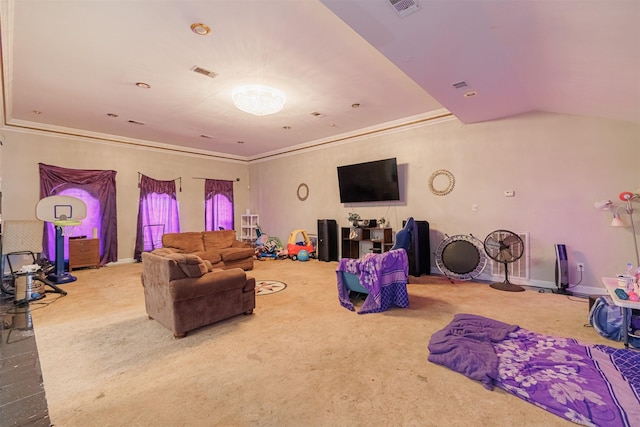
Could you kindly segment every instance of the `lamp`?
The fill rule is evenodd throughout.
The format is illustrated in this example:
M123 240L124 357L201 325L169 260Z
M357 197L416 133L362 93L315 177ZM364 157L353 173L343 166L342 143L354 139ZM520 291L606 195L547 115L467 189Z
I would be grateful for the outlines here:
M625 225L620 216L618 212L618 210L622 207L618 207L617 209L611 222L611 226L614 227L624 227Z
M248 85L238 87L233 91L232 96L235 105L238 109L257 116L262 116L276 113L282 110L286 99L285 94L281 91L270 87L257 85Z
M611 226L616 227L623 227L626 225L621 218L619 212L622 208L628 214L631 225L636 257L636 266L640 268L640 258L634 221L633 216L633 209L632 202L640 200L640 195L629 192L623 192L619 194L619 199L624 203L621 205L616 205L610 200L606 200L594 203L594 205L597 209L604 210L611 210L615 209L611 223Z

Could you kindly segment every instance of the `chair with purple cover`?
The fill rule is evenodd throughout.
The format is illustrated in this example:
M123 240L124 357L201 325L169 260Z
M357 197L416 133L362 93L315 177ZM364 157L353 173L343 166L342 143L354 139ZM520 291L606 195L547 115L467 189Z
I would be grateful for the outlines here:
M409 245L414 224L414 220L411 216L407 221L404 228L396 234L396 242L390 251L380 254L370 253L359 259L351 259L345 258L340 261L336 271L340 304L352 311L356 311L350 299L350 291L368 295L358 313L359 314L372 313L385 311L392 305L404 308L408 307L408 296L406 286L408 279L408 263L407 250Z
M395 249L381 254L370 253L359 259L349 259L345 258L340 261L336 271L337 272L338 292L340 304L351 311L356 311L349 297L350 290L348 285L353 285L355 279L358 285L366 291L367 297L357 314L374 313L388 310L392 305L405 308L409 305L407 289L408 267L408 259L406 251L402 249Z

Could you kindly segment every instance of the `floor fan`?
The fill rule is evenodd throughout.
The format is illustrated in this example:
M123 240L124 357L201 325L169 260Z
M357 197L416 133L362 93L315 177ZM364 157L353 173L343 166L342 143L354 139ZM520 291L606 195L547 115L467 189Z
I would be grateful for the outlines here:
M504 264L505 278L504 282L491 283L492 288L504 291L517 292L525 291L523 287L509 283L508 264L516 261L521 258L524 252L524 241L516 234L507 230L495 230L486 237L484 243L484 248L487 255L493 260Z
M64 227L81 225L81 220L86 219L86 204L80 199L68 196L50 196L40 200L36 207L36 216L39 220L52 223L55 227L55 271L47 276L47 279L55 284L61 284L76 281L75 277L65 271L64 264Z

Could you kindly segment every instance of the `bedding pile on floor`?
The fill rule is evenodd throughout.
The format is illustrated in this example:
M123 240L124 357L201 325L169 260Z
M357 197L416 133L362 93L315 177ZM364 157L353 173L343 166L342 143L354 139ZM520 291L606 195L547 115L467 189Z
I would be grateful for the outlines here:
M489 390L496 386L563 418L582 425L615 426L640 426L640 352L626 349L618 349L602 345L584 345L573 339L543 335L495 320L471 314L457 314L449 325L432 335L429 344L429 361L445 366L470 378L481 382Z

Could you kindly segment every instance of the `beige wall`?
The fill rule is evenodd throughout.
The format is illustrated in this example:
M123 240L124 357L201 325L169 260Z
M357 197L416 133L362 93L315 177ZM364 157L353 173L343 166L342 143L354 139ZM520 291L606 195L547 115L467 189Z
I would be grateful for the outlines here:
M608 226L612 215L594 210L593 203L603 199L614 199L622 191L634 191L639 188L640 126L611 121L563 115L538 113L467 126L453 120L365 138L344 144L251 165L252 202L260 216L260 223L266 233L286 239L292 230L300 228L316 234L318 218L335 218L340 226L348 226L347 213L354 210L364 218L387 217L396 231L407 216L429 221L432 231L431 247L434 251L444 235L471 234L482 240L493 230L504 229L530 233L531 283L547 286L554 283L555 243L565 243L569 252L571 285L579 281L574 262L585 262L586 269L582 285L600 287L599 276L615 274L623 270L627 261L636 261L630 229L614 229ZM344 205L339 202L336 166L395 156L406 171L406 203ZM455 175L455 188L448 196L436 196L428 190L428 178L437 169L447 169ZM296 188L304 181L310 188L308 200L301 202L296 198ZM503 197L504 190L515 190L515 198ZM478 211L472 211L472 204L478 204Z
M396 231L407 216L429 221L432 229L432 251L437 247L444 235L471 234L483 240L490 231L501 228L530 233L531 284L550 285L554 282L554 243L565 243L569 252L571 283L577 283L576 262L585 262L586 269L582 285L600 287L599 276L616 274L635 258L630 229L609 228L610 214L594 210L593 202L605 199L615 199L620 192L640 190L640 126L621 122L554 114L535 113L486 123L465 125L453 120L399 130L247 165L184 155L5 130L0 157L3 196L3 219L33 218L39 192L38 162L71 168L117 170L119 258L126 259L133 256L138 193L137 172L162 180L182 177L183 192L179 194L182 230L199 230L203 228L203 181L191 178L241 179L235 186L237 229L240 215L248 208L260 215L262 230L285 241L292 230L301 228L315 234L317 218L333 218L346 227L348 212L355 211L365 218L386 217ZM403 203L344 205L339 202L336 166L396 156L403 174L406 198ZM428 189L429 176L437 169L447 169L455 175L455 189L447 196L434 196ZM303 202L296 198L297 186L303 182L309 186L309 198ZM514 198L503 197L504 190L515 190ZM478 211L472 211L472 204L478 204Z
M118 223L118 259L129 259L133 257L135 242L139 190L137 186L139 172L157 180L170 180L182 176L182 191L177 194L179 203L182 231L204 230L204 181L193 177L233 180L240 178L239 182L234 182L234 194L236 205L236 225L240 224L240 215L248 204L248 168L244 163L221 161L195 156L173 154L151 149L130 148L113 144L87 142L81 140L29 133L21 133L5 130L1 157L3 185L3 219L35 219L35 207L39 199L39 177L38 162L67 168L82 169L103 169L116 171Z

